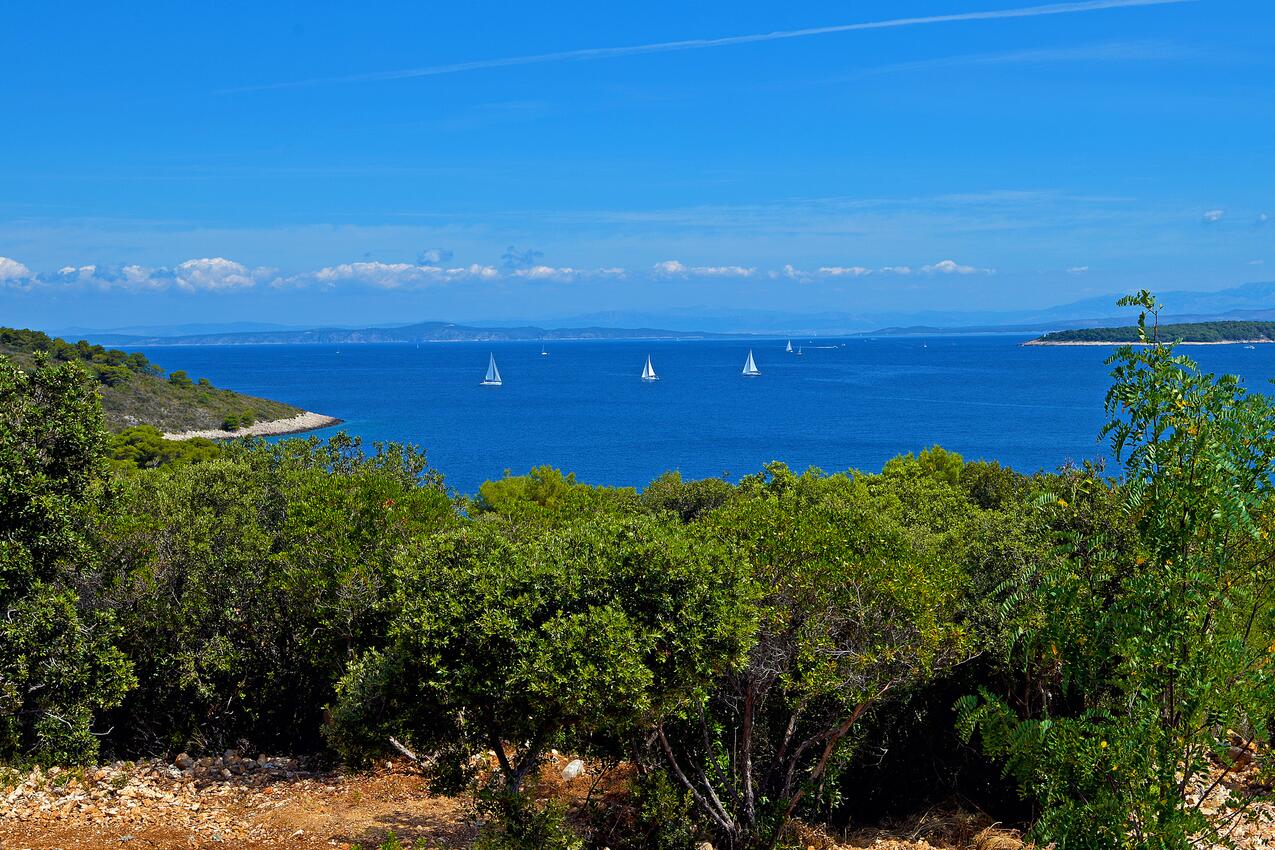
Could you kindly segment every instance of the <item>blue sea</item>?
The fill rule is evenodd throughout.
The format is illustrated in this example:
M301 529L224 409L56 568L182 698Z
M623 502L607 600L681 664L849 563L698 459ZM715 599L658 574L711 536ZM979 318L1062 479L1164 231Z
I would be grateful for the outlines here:
M742 341L578 341L549 343L549 356L541 356L539 342L328 345L173 346L142 349L147 357L169 370L181 369L230 389L286 402L345 420L338 428L371 440L402 441L421 445L452 487L472 494L484 480L550 463L588 483L641 486L668 469L688 477L748 475L774 459L798 468L878 470L892 456L938 444L972 459L995 460L1023 471L1053 470L1067 462L1110 457L1096 437L1103 423L1110 347L1021 347L1021 336L964 336L919 338L792 339L804 356L785 354L783 339ZM1184 347L1208 371L1240 374L1250 388L1266 391L1275 375L1275 345ZM491 352L505 380L500 388L479 387ZM747 379L740 374L750 346L762 375ZM661 380L649 384L638 380L648 353Z

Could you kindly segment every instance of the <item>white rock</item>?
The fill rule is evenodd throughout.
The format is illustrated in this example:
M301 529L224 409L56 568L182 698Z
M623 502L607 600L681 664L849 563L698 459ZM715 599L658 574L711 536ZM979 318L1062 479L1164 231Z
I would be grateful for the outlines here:
M562 771L562 776L564 780L570 781L575 779L584 773L585 766L582 760L578 759L573 759L566 765Z

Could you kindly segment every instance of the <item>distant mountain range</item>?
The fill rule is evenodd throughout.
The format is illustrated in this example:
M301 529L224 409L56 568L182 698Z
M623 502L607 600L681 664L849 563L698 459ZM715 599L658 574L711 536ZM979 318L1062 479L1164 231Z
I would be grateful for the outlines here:
M305 343L354 343L595 339L673 339L768 335L817 336L846 335L907 335L965 333L1020 333L1033 336L1048 331L1111 325L1114 319L1126 324L1133 311L1116 307L1117 294L1107 294L1046 308L994 311L906 311L791 313L757 310L687 308L658 311L611 311L553 318L539 326L516 321L483 320L461 323L435 321L401 325L302 327L254 322L140 326L104 330L69 328L54 331L61 336L111 345L167 345ZM1275 285L1274 281L1252 283L1213 292L1171 291L1157 294L1165 309L1162 320L1180 322L1275 320Z
M167 345L289 344L421 343L426 342L486 341L669 339L712 338L726 335L703 332L640 328L581 327L567 328L544 328L533 326L503 327L484 327L443 322L425 322L395 327L340 328L332 327L301 330L287 329L152 336L133 335L114 332L94 332L82 334L91 341L103 345L154 346Z

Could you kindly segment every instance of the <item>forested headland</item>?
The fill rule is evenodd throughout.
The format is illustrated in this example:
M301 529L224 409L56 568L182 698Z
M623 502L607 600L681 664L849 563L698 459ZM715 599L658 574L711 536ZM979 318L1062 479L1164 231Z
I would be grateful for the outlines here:
M1193 344L1204 344L1270 342L1275 341L1275 322L1261 321L1215 321L1187 323L1167 323L1152 329L1152 340ZM1067 344L1116 344L1137 343L1141 341L1139 328L1135 326L1123 326L1065 330L1048 333L1026 344L1032 345Z
M776 462L738 481L661 476L642 489L589 486L549 467L487 483L472 497L453 492L420 449L345 438L238 442L140 464L112 458L91 358L0 356L0 730L0 760L61 765L242 747L315 755L355 770L403 749L415 753L438 793L467 794L482 815L479 848L659 848L792 846L797 823L842 826L959 797L1059 848L1186 848L1220 840L1270 792L1270 784L1230 782L1267 744L1275 703L1275 501L1275 404L1229 377L1205 374L1169 344L1120 348L1112 357L1107 429L1118 466L1084 465L1028 474L933 448L892 459L879 473L798 471ZM624 794L575 813L536 799L537 768L554 750L631 768ZM1191 795L1208 785L1230 788L1231 810L1207 814ZM1156 304L1145 292L1130 301L1153 318Z
M77 362L88 372L100 391L102 419L113 433L140 426L141 431L131 435L133 442L150 440L162 432L220 429L231 431L258 422L290 418L302 413L301 409L288 404L250 396L214 386L207 378L197 378L179 370L167 373L140 353L108 348L82 340L74 344L33 330L0 328L0 354L23 366L31 367L40 354L53 363Z

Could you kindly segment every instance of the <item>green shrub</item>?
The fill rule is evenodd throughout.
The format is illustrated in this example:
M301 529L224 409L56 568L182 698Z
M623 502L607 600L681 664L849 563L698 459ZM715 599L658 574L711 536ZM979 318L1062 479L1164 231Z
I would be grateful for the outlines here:
M907 514L895 498L874 493L865 477L824 476L813 470L800 476L775 463L763 474L744 479L735 498L694 525L703 537L726 541L741 558L762 595L753 615L760 624L746 667L718 678L708 700L687 704L679 720L655 727L663 767L693 796L698 814L732 847L773 847L797 808L829 785L825 780L844 762L862 716L887 696L920 683L962 658L968 641L956 620L964 577L945 536L903 526L897 517ZM942 492L954 491L950 484L928 478Z
M392 445L364 455L358 443L341 435L324 445L315 440L229 447L220 457L197 464L172 464L120 481L116 512L104 517L98 531L105 564L103 599L123 628L120 644L136 664L139 686L113 718L116 742L130 750L226 746L243 737L263 747L311 749L319 744L324 708L333 698L335 683L353 656L384 641L393 554L409 540L456 522L451 503L438 476L426 473L423 456Z
M111 643L116 632L110 616L77 590L91 578L94 553L85 538L85 528L99 494L103 434L100 405L90 377L76 364L47 365L41 362L30 373L21 371L7 358L0 355L0 610L7 612L0 619L0 758L31 758L43 761L80 761L94 758L99 744L92 732L100 712L117 704L132 682L127 661Z
M252 425L256 420L255 412L249 411L241 411L241 412L229 414L223 419L222 426L223 430L230 431L235 431Z
M724 549L656 521L602 516L509 539L497 522L478 522L463 530L416 541L400 560L399 588L387 651L368 656L346 676L334 720L372 715L364 706L406 712L377 721L422 748L439 750L436 780L455 786L469 779L472 759L493 750L503 799L513 805L527 778L559 739L578 742L594 732L622 737L700 697L715 673L736 662L750 628L744 601L750 592L737 564ZM404 683L421 683L425 700L404 698ZM338 728L338 740L366 740L360 731ZM392 693L377 693L377 683L393 684Z
M1275 603L1270 541L1272 477L1275 472L1275 409L1267 397L1245 393L1237 379L1200 373L1193 362L1157 342L1147 320L1158 308L1148 294L1124 301L1144 307L1138 324L1148 347L1117 350L1108 404L1113 451L1124 464L1125 480L1117 486L1086 469L1065 476L1042 508L1062 549L1012 589L1007 602L1018 638L1015 657L1030 679L1020 691L1036 695L1030 700L1006 698L985 690L960 702L961 732L976 735L1042 810L1033 834L1063 850L1114 848L1173 850L1221 841L1229 820L1208 818L1187 796L1216 760L1230 770L1229 737L1236 730L1245 740L1264 739L1275 707L1275 676L1267 640L1253 628ZM1240 808L1249 801L1236 793L1231 801Z
M625 836L626 846L639 850L694 850L697 836L693 816L693 799L688 791L675 785L663 771L651 771L635 779L631 792L634 813L633 834Z
M480 834L472 846L474 850L582 850L584 843L573 831L567 821L564 808L554 801L536 802L524 793L501 790L486 792L480 796L478 811L484 819Z
M168 378L168 382L174 386L185 387L191 386L193 382L185 370L176 370L171 372Z
M642 505L653 511L669 511L677 515L683 522L689 522L708 512L725 504L734 494L735 488L728 482L718 477L684 482L679 472L668 472L651 482L641 494Z
M109 459L116 468L126 470L150 469L168 464L199 463L219 457L223 450L221 445L215 441L201 438L182 440L166 440L157 428L145 424L127 428L109 438Z
M533 533L530 527L574 522L581 516L603 513L614 515L632 515L642 512L636 491L631 488L596 487L578 483L573 474L565 474L549 465L533 468L526 476L512 476L507 473L500 480L486 482L480 486L479 495L471 504L470 511L475 515L487 515L500 518L511 531L520 529Z
M106 386L117 386L126 383L130 378L133 371L125 366L121 366L101 365L94 368L95 375L100 383Z

